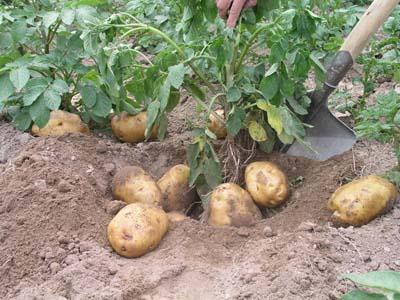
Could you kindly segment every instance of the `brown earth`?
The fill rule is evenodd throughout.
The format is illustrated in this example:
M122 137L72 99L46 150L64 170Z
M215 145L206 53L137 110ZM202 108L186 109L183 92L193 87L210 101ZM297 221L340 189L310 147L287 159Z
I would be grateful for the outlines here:
M185 146L191 138L184 125L190 103L186 102L173 113L169 136L163 143L157 142L142 143L135 145L121 144L103 134L90 135L67 135L57 138L32 138L15 131L8 123L0 122L0 152L7 153L0 170L0 299L38 300L85 299L138 299L143 300L194 299L336 299L353 286L338 276L350 272L362 272L374 270L400 270L398 250L400 246L400 205L396 204L393 210L361 228L336 228L331 225L326 205L329 196L338 186L358 176L390 169L396 163L389 146L361 141L349 152L325 162L318 162L276 154L268 156L259 153L256 159L267 159L279 165L287 175L291 184L291 196L286 206L266 212L266 218L251 228L213 228L194 219L172 224L170 231L156 250L140 258L128 259L120 257L113 252L106 239L106 226L121 206L121 202L112 200L111 183L115 170L127 165L136 165L145 169L157 180L171 166L185 161Z

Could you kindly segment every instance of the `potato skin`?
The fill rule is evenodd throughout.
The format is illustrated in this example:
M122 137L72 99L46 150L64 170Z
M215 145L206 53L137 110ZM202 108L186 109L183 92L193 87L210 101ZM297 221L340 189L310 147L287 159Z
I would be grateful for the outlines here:
M172 212L168 212L167 215L170 222L173 223L181 222L189 218L181 212L173 211Z
M333 212L333 221L340 224L347 224L355 226L365 225L378 216L391 209L397 197L397 191L395 186L387 180L378 176L371 175L352 182L342 186L335 191L328 202L328 209Z
M111 120L111 125L113 133L118 139L125 142L132 143L140 142L145 140L145 132L147 125L147 112L142 112L134 116L130 115L126 112L122 112L121 114L114 116ZM153 139L157 138L158 128L154 127L151 134L151 138Z
M216 135L218 139L222 139L226 137L227 135L227 131L225 126L212 114L210 114L209 118L208 129ZM220 109L221 110L216 110L215 113L223 119L225 119L224 114L225 116L224 110Z
M67 133L81 133L88 134L89 130L88 126L84 123L82 121L78 115L60 110L50 112L50 118L48 122L45 127L39 128L35 123L32 127L32 135L37 136L60 136Z
M167 215L161 208L144 203L134 203L128 205L121 209L119 213L112 219L108 226L107 230L108 240L112 247L119 255L130 258L141 256L153 250L157 247L164 236L167 232L169 227L169 221Z
M253 201L249 193L236 184L230 183L226 183L221 185L220 185L212 192L208 207L209 211L208 224L214 226L233 226L237 227L244 226L250 226L263 218L260 211Z
M162 197L161 192L155 181L145 172L142 168L134 166L129 166L121 169L116 173L113 179L112 189L113 193L115 199L124 201L129 204L138 202L152 204L158 206L162 206Z
M189 187L189 174L190 170L189 167L183 164L180 164L175 166L170 169L159 179L157 183L161 191L163 198L162 203L163 209L167 212L174 211L178 211L183 212L195 201L196 197L196 191Z
M287 200L289 192L288 182L284 173L275 164L264 161L259 162L253 162L246 167L245 176L246 187L255 202L260 206L270 208L276 207L282 204Z

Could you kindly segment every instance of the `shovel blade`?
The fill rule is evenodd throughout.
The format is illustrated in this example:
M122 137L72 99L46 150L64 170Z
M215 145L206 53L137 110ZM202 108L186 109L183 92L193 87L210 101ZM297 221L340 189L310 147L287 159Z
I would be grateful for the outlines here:
M305 142L309 144L313 151L296 141L296 142L284 150L288 155L305 157L310 159L323 161L331 157L342 153L351 149L356 141L356 137L354 131L337 118L329 111L328 107L323 105L313 116L311 120L306 123L312 126L312 128L306 128L306 133Z

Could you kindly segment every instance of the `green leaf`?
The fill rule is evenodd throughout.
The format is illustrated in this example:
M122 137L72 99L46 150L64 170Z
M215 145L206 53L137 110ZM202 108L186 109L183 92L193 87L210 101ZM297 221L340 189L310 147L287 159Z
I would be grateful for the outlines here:
M238 88L234 86L230 88L229 88L227 92L227 98L228 102L236 102L240 100L241 96L241 90Z
M386 271L378 271L374 272L370 272L365 274L354 274L356 273L346 275L343 277L349 279L355 283L363 285L368 287L384 289L399 293L400 293L400 272Z
M9 98L14 92L14 87L10 79L10 78L9 74L5 73L5 74L0 75L0 102L3 102Z
M221 174L220 167L218 162L210 158L208 159L207 159L204 165L204 174L207 184L213 189L219 185L221 183L222 179Z
M32 120L30 114L27 112L22 112L24 113L20 113L13 119L13 123L18 130L25 131L31 126Z
M308 112L297 100L292 97L288 97L287 99L290 105L294 111L296 113L300 115L307 115L308 113Z
M184 86L187 87L192 95L198 99L203 100L205 97L205 95L203 91L196 85L191 83L188 83Z
M34 103L36 99L38 99L41 94L46 90L46 86L44 86L38 85L40 86L35 86L28 89L26 91L24 94L23 99L24 106L29 106Z
M282 131L278 136L279 140L284 144L288 144L288 145L293 143L294 141L294 137L290 135L289 136L286 132Z
M94 115L100 117L104 117L108 116L112 108L112 104L111 99L103 92L101 91L97 93L97 95L96 99L97 99L96 103L91 110Z
M14 42L17 43L21 42L25 37L27 33L27 24L25 20L21 20L12 24L11 29L11 34Z
M267 136L265 129L257 122L255 121L251 121L249 125L249 131L250 135L254 141L261 142L266 141L268 137Z
M7 32L3 33L0 33L0 49L8 49L12 47L13 45L13 39L11 34Z
M135 107L125 100L121 100L121 107L122 111L124 111L131 115L135 115L139 113L141 111Z
M355 290L348 293L343 296L342 296L341 300L387 300L387 299L384 295L375 293L371 293L359 290Z
M84 105L89 108L94 108L92 107L96 104L97 98L97 94L95 88L95 87L88 85L84 86L79 88L79 92L81 95L83 102Z
M160 108L160 102L156 101L154 101L150 103L147 109L147 120L146 137L150 136L151 132L151 130L157 118Z
M279 65L280 64L277 63L273 64L267 72L266 71L265 77L268 77L275 73L276 73L277 69L278 70Z
M292 113L286 108L281 107L280 111L280 115L282 120L283 127L285 131L285 133L289 135L300 139L304 137L305 135L305 131L304 127L302 123L298 118L297 116Z
M71 25L73 22L75 18L75 11L71 9L65 8L61 11L61 19L63 22L63 23L67 25Z
M170 93L171 85L169 79L165 80L163 84L160 88L158 96L158 100L160 101L160 110L163 111L166 109L170 97Z
M48 122L50 115L50 111L46 106L43 96L40 96L29 108L29 113L31 117L34 122L39 128L43 128Z
M20 68L12 70L10 73L10 79L17 91L20 91L27 83L30 77L30 73L28 69L25 67L20 67Z
M52 85L52 89L61 94L63 94L69 92L69 88L67 84L64 80L56 79L55 79Z
M43 97L45 101L46 105L46 107L53 111L56 110L58 110L61 104L61 98L57 91L54 90L50 88L51 89L48 89L44 92Z
M259 88L266 100L270 100L276 95L279 90L280 81L278 76L277 74L273 74L272 76L266 77L263 78L260 84L260 88Z
M234 107L232 111L229 113L227 123L227 131L230 136L236 136L242 127L242 123L243 123L246 116L245 112L242 108L238 107Z
M275 130L278 135L282 133L283 129L283 125L280 113L280 109L275 107L271 105L267 111L268 120L268 124Z
M207 128L205 130L205 134L210 138L214 140L217 140L217 136Z
M47 12L42 16L43 20L43 25L47 28L48 28L56 22L59 16L59 13L54 11L49 11L51 12Z
M327 72L325 68L321 62L319 60L314 54L311 54L310 57L310 59L312 63L317 70L318 71L324 73L326 73Z
M393 300L400 300L400 293L395 293L393 296Z
M171 112L178 104L180 99L180 95L179 91L172 91L170 94L170 95L166 109L167 112Z
M179 89L183 83L184 79L185 72L185 68L183 64L177 64L179 65L172 66L168 68L169 73L167 78L170 83L174 88Z
M164 140L167 132L168 123L168 119L166 115L167 114L162 114L162 116L160 118L158 132L158 136L157 136L160 141Z
M257 100L256 104L258 108L264 111L268 111L268 109L269 109L271 105L266 101L264 99L260 99L258 100Z

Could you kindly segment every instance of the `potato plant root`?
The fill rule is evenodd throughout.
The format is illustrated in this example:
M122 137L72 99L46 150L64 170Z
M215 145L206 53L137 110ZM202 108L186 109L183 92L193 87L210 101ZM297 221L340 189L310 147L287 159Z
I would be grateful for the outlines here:
M337 277L343 273L390 269L400 271L400 263L397 250L400 246L400 207L398 203L391 211L360 228L336 228L329 223L330 212L325 208L330 195L340 185L357 175L365 175L391 167L395 160L385 146L360 142L353 151L324 162L316 162L279 154L267 156L256 151L252 160L268 160L277 164L285 173L291 186L291 195L283 207L265 212L267 217L253 227L245 228L214 228L190 218L179 222L174 222L157 249L139 258L127 259L114 254L107 240L107 225L124 203L112 200L111 181L116 171L126 165L137 165L146 170L154 179L159 179L170 167L185 162L185 148L191 137L183 128L186 111L195 111L186 103L174 112L168 138L163 143L153 142L134 145L120 143L106 136L71 134L56 138L23 138L8 124L0 122L0 152L5 149L11 153L0 165L0 284L0 299L40 299L97 299L101 300L146 299L176 299L176 295L182 295L182 299L290 299L337 299L352 286Z

